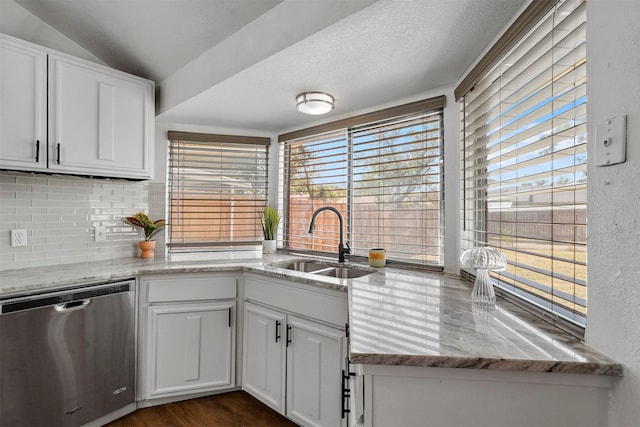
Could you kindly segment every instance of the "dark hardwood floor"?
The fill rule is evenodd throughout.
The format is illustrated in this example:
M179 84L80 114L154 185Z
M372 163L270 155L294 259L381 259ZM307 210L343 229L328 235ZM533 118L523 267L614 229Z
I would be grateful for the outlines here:
M231 427L277 426L288 427L296 425L243 391L233 392L141 409L106 425L106 427Z

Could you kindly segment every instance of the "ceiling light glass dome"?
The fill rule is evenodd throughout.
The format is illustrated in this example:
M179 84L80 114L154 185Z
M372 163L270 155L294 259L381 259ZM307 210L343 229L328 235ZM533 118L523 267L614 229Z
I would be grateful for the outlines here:
M331 95L321 92L304 92L296 96L297 108L299 111L307 114L316 115L326 114L334 108L334 99Z

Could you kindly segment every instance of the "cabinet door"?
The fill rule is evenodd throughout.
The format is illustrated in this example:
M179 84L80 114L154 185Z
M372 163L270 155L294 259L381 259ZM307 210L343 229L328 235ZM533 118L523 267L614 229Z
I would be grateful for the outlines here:
M288 324L291 328L289 333L291 342L287 349L287 415L293 420L305 426L337 426L343 423L341 411L341 379L344 357L346 353L344 335L342 331L292 316L288 316Z
M148 81L97 65L74 59L51 54L49 58L49 168L63 172L102 176L133 178L150 178L151 159L153 114L153 84Z
M280 413L284 414L285 383L284 379L286 354L284 348L286 337L286 320L285 315L277 311L267 309L247 302L245 303L244 318L243 374L243 389Z
M46 137L47 115L47 57L45 52L27 44L5 38L0 39L0 168L31 171L47 169L47 141Z
M149 338L149 348L147 364L148 398L153 397L168 396L227 388L235 385L234 371L235 315L235 302L212 302L204 303L158 305L150 306L148 312Z

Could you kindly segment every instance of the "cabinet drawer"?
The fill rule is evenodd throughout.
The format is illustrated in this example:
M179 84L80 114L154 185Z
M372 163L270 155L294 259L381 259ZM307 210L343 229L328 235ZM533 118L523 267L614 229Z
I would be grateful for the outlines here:
M332 295L322 292L315 292L310 289L306 289L297 284L289 285L285 283L262 280L246 277L245 282L245 299L265 304L307 317L338 326L343 326L348 320L348 305L346 293Z
M152 279L148 281L149 287L149 295L148 299L149 303L159 302L180 301L189 301L217 299L232 299L236 298L236 293L237 277L199 277L193 278L173 277L165 279Z

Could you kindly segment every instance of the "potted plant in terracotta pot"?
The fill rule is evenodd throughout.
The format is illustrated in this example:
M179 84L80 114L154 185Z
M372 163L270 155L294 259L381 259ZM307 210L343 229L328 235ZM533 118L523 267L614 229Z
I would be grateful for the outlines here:
M139 246L142 251L140 257L144 259L155 257L154 251L156 243L152 238L152 237L165 227L165 219L160 219L153 222L144 212L139 212L132 217L125 217L125 220L132 225L140 228L144 231L145 239L144 241L139 242Z
M276 238L277 230L281 217L277 210L270 206L266 205L261 220L264 238L263 243L263 253L276 253Z

